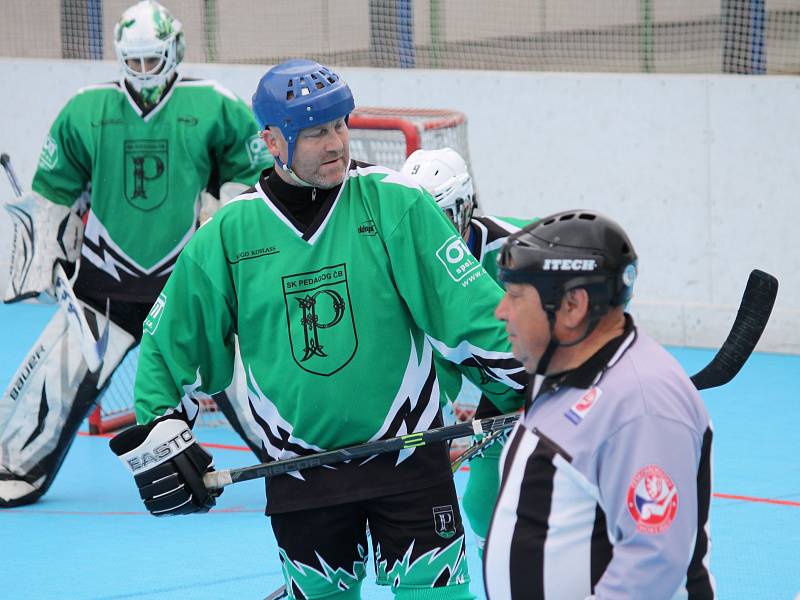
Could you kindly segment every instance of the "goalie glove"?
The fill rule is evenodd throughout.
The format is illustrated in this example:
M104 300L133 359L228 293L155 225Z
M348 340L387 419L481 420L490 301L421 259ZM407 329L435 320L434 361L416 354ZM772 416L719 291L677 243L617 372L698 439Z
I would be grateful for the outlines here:
M42 294L54 297L53 282L53 271L56 261L73 264L79 259L83 230L83 224L79 216L70 208L50 201L32 191L13 202L6 203L5 208L11 218L12 223L8 280L3 300L6 304L36 297Z
M187 423L175 415L158 418L149 424L131 427L114 437L110 442L111 449L133 475L146 509L155 516L164 516L188 514L198 512L208 512L216 503L215 498L222 493L222 489L208 490L203 483L203 475L213 467L212 456L197 443Z

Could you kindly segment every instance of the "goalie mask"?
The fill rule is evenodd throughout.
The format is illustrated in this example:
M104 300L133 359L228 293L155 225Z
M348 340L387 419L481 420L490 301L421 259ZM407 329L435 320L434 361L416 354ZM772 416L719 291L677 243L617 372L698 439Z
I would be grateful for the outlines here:
M416 150L407 159L401 171L431 193L439 206L445 213L462 236L466 234L475 205L473 184L465 160L451 147L434 150Z
M152 0L144 0L126 9L114 29L114 44L117 57L121 65L124 77L148 104L157 102L182 59L184 54L184 47L182 25L160 4Z

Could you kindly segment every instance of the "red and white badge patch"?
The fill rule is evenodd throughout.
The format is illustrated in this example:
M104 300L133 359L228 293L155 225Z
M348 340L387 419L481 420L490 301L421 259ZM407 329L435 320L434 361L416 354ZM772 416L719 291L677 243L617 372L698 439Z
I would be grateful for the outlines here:
M569 420L576 425L580 424L589 412L596 404L597 401L603 393L601 389L593 386L585 393L578 400L564 415Z
M627 495L627 504L629 512L636 523L637 531L648 534L658 534L668 529L677 514L679 497L677 488L669 476L658 465L648 465L636 473L629 487Z

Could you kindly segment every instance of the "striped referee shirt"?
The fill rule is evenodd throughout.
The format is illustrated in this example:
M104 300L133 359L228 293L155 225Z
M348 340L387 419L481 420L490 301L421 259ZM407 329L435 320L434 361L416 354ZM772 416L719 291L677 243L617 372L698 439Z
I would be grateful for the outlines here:
M708 522L711 471L710 460L712 434L709 418L698 392L674 358L649 336L637 331L630 316L626 315L626 330L577 369L545 380L508 441L501 462L501 489L486 545L484 562L486 593L490 600L676 599L709 600L715 597L713 578L708 568L709 549Z

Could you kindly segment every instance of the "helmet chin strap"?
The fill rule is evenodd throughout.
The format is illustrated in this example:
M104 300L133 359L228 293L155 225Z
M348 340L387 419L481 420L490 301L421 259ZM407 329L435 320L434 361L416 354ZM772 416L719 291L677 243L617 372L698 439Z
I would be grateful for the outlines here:
M538 375L545 375L550 362L557 348L562 347L572 347L584 341L594 330L598 324L602 314L591 313L585 332L579 338L569 343L562 342L555 336L555 326L556 316L555 311L548 310L546 312L548 320L550 333L550 339L544 353L540 359L535 372Z
M307 187L314 188L319 186L307 182L302 179L287 165L278 157L274 157L275 162L278 166L280 168L291 177L291 179L299 185L303 187Z
M535 374L543 377L545 376L550 362L556 350L561 345L554 332L556 316L554 311L548 311L546 312L549 324L550 338L548 344L537 365Z

